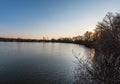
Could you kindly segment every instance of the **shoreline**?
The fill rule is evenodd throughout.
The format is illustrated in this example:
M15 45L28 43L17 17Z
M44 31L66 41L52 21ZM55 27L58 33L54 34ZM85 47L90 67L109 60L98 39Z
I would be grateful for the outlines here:
M90 45L85 43L84 41L83 43L72 41L68 41L60 40L62 41L58 40L50 40L36 39L29 39L15 38L0 38L0 42L26 42L30 43L28 42L37 43L43 42L46 43L52 42L50 43L70 43L74 44L83 45L86 47L91 48L91 46Z

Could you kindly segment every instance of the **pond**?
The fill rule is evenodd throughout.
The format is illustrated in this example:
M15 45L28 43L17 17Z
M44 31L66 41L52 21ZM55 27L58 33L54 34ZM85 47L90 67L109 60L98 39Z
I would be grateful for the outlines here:
M60 43L36 43L18 42L0 42L0 84L72 84L74 81L74 72L76 64L73 62L76 60L74 56L73 51L76 53L80 53L80 56L85 56L89 54L89 49L81 45L74 44Z

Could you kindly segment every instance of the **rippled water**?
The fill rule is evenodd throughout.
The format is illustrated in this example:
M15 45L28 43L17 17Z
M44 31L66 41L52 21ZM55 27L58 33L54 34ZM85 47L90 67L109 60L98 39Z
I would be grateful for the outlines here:
M75 63L72 61L75 61L75 58L72 52L73 51L75 51L77 53L81 53L81 57L82 56L88 55L89 51L88 49L83 46L78 45L74 44L56 43L28 43L10 42L0 42L0 84L72 84L72 83L74 80L74 73Z

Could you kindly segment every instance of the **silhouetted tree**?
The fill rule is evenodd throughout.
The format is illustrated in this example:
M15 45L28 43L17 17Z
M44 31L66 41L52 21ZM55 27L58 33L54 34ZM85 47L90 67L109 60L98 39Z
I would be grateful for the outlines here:
M84 35L84 37L85 41L89 42L92 41L92 32L87 31Z
M80 75L78 81L82 79L84 81L88 81L84 83L80 82L75 83L78 84L120 84L120 14L118 13L114 14L109 12L104 18L103 21L98 23L92 38L93 38L94 44L95 54L92 60L91 68L89 65L83 62L81 63L82 59L78 59L79 64L81 64L85 65L84 68L87 71L84 73L89 75L83 78ZM87 31L86 37L90 38L88 33ZM91 81L92 79L92 83Z

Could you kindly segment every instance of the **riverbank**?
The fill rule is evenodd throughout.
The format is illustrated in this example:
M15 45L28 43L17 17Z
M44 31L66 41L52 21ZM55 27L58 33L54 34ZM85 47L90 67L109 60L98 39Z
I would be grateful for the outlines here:
M7 38L1 37L0 40L0 42L46 42L59 43L71 43L76 44L83 45L89 48L93 47L91 45L91 43L83 41L79 41L65 40L57 40L53 39L49 40L37 39L30 39L16 38Z

